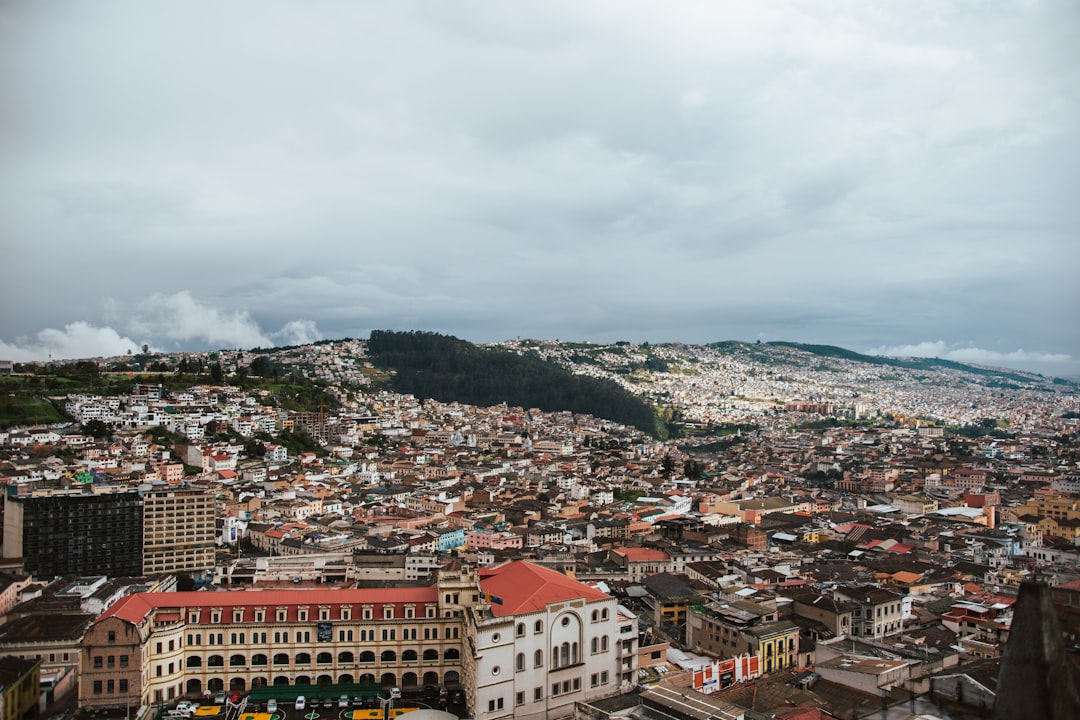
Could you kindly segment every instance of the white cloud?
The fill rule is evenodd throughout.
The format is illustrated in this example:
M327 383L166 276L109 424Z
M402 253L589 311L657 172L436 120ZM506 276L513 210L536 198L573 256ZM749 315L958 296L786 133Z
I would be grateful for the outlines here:
M283 345L303 345L312 343L323 338L315 322L311 320L294 320L287 323L277 332L271 335Z
M124 323L130 333L142 337L181 342L197 341L211 347L226 348L246 348L271 346L275 344L246 310L221 310L195 299L186 289L170 295L155 294L138 304L133 313Z
M62 329L47 328L38 332L34 340L20 339L14 343L0 342L0 357L18 362L45 361L52 359L67 359L115 356L138 352L140 348L135 341L121 335L111 327L98 327L83 321L76 321L67 325Z
M1053 368L1066 369L1071 368L1074 373L1078 365L1077 360L1066 353L1033 352L1022 349L1006 352L996 351L970 346L949 345L942 340L890 347L881 347L865 351L871 355L898 357L926 357L939 358L963 363L1001 367L1010 367L1023 368L1039 372Z

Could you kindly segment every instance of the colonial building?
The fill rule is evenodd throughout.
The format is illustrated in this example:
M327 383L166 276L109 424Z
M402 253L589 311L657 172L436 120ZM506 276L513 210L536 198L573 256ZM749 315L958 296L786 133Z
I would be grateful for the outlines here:
M747 654L759 657L761 672L766 673L799 666L799 627L793 621L779 619L775 609L748 600L725 602L712 602L692 608L688 613L686 642L692 649L723 657Z
M95 620L81 644L79 704L84 709L148 705L224 689L242 691L270 685L320 685L375 682L387 687L439 686L464 689L477 718L530 714L540 718L571 713L574 701L604 697L632 687L636 679L636 618L621 610L612 597L559 573L521 561L492 569L481 578L471 568L443 569L431 586L358 589L278 589L207 592L138 593L122 599Z
M480 584L488 604L468 609L466 619L467 650L463 668L469 703L477 720L514 717L539 719L572 715L576 701L590 701L629 690L636 682L637 658L637 619L619 607L615 599L596 589L556 571L520 561L481 571Z
M204 691L251 689L273 684L321 684L378 682L385 686L456 685L461 681L462 608L480 602L476 576L469 571L443 572L437 585L410 588L281 590L202 592L139 593L126 597L101 615L86 633L81 646L79 705L86 709L156 704L186 695L200 697Z

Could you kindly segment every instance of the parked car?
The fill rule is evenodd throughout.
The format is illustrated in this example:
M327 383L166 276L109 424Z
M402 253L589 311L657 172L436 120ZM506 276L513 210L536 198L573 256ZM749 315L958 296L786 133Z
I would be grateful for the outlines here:
M214 704L220 705L226 703L227 693L223 690L217 692L214 696Z
M267 700L266 707L266 711L269 713L275 713L278 708L278 704L276 699L272 698Z
M349 705L349 697L346 695L342 695L338 698L338 702L337 704L339 708L347 708Z
M228 702L235 704L239 703L242 697L239 692L234 691L229 695Z
M400 699L402 696L400 687L390 687L389 694L390 698L395 699Z
M333 698L330 696L326 696L323 700L322 704L324 708L329 708L333 706Z
M306 700L305 696L301 695L296 698L295 703L295 710L304 710L306 707Z
M364 697L359 695L353 696L352 702L353 706L358 708L363 707L364 703Z
M189 715L193 714L197 710L200 705L196 702L186 701L181 701L175 706L175 711Z

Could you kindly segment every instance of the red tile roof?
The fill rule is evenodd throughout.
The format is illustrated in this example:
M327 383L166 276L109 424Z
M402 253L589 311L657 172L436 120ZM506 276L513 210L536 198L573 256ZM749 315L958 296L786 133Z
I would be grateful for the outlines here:
M255 608L265 608L268 621L275 617L276 608L286 608L288 622L296 622L298 608L307 607L312 621L316 620L319 606L331 606L330 620L341 620L340 610L341 606L350 606L352 619L361 618L363 606L373 606L375 617L383 618L383 606L393 606L395 618L405 618L405 605L415 605L416 617L425 617L427 604L434 604L438 602L437 587L432 587L396 588L291 590L241 590L210 592L154 592L138 593L122 598L100 616L97 621L113 616L138 625L157 609L181 611L194 609L203 611L201 622L210 623L208 611L212 608L221 610L221 623L232 624L234 610L242 610L242 622L255 622ZM180 617L170 612L169 618Z
M491 608L494 615L500 617L543 610L551 603L581 598L591 601L609 599L608 595L563 574L525 561L516 561L498 567L480 571L481 578L480 583L482 590L494 598L501 599L502 603L493 602Z

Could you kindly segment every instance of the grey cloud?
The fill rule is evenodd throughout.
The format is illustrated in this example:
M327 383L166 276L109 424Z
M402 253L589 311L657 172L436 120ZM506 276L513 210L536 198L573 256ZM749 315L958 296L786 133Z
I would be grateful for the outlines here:
M139 340L132 327L168 343L269 342L412 325L490 341L524 334L603 339L614 334L693 342L755 336L895 348L939 337L951 347L985 348L1017 363L1039 354L1080 356L1080 339L1066 311L1080 304L1072 277L1080 263L1080 212L1068 191L1080 180L1077 58L1070 40L1080 28L1076 6L1055 0L975 8L964 2L929 2L917 7L773 4L472 3L467 12L438 5L232 3L211 9L179 3L9 3L0 10L0 80L11 105L0 133L0 227L8 261L0 272L0 302L27 310L4 318L0 337L8 342L79 321ZM223 334L191 326L182 339L142 305L152 296L165 306L186 292L194 307L216 308Z

